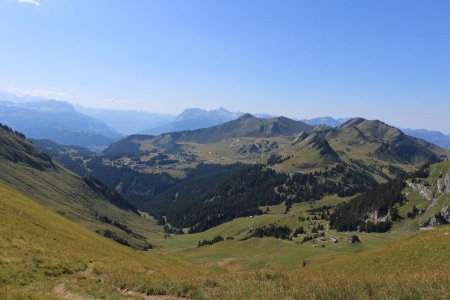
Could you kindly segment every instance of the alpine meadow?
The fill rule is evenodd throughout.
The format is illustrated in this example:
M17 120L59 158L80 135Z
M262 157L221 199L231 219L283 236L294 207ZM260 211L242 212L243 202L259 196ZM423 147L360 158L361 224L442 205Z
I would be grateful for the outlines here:
M428 4L422 1L232 1L176 0L170 1L0 0L0 245L0 300L55 299L69 300L122 299L450 299L450 58L450 2L438 0Z

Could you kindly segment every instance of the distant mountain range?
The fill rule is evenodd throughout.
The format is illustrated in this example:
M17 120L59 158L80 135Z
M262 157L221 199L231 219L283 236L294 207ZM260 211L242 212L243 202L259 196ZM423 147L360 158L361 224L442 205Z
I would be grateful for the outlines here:
M109 127L124 135L135 134L149 128L157 128L162 126L166 126L171 123L176 119L176 116L165 114L154 113L143 111L132 111L84 107L77 105L74 109L86 115L97 119L104 122Z
M197 108L187 108L178 116L140 111L129 111L76 106L64 101L51 100L40 97L30 96L18 96L12 93L0 92L0 121L16 130L21 131L31 138L38 139L48 139L64 145L73 145L87 147L93 150L101 150L125 135L140 134L157 135L170 132L179 132L216 126L239 118L246 113L240 112L231 112L222 107L216 110L208 110ZM411 136L419 138L450 150L450 136L438 131L434 131L423 129L402 129L403 132ZM312 126L322 125L336 127L347 121L351 118L335 118L327 116L317 118L301 120L302 122ZM275 117L269 114L254 114L255 117L266 119Z
M308 124L315 126L320 125L325 125L333 127L336 127L344 123L350 119L352 118L340 118L336 119L328 116L324 117L320 117L311 119L307 119L301 120Z
M184 131L210 127L234 120L246 114L242 112L231 112L222 107L216 110L208 110L197 108L190 108L186 109L179 115L172 122L159 127L143 130L138 133L145 134L157 135L163 133ZM255 114L255 116L262 118L270 118L274 115L264 114Z
M123 136L109 127L103 122L95 118L90 117L75 110L73 106L67 102L54 100L42 100L27 102L28 98L21 98L15 97L14 101L0 99L0 121L18 131L25 133L28 137L38 139L49 139L61 144L82 146L94 149L102 149Z
M407 128L409 129L401 129L404 133L414 137L423 139L434 144L438 145L447 149L450 149L450 134L446 135L441 132L423 129L416 129L416 130Z

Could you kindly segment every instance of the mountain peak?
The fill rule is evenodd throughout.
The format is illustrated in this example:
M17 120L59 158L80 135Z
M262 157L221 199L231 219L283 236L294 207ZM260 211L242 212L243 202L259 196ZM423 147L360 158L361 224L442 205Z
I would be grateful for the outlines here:
M356 118L352 118L342 124L341 127L349 127L356 126L366 121L366 119L359 117L354 117Z
M303 131L308 132L312 132L312 126L306 124L300 121L296 121L285 117L280 117L269 119L258 118L248 113L241 116L237 119L216 126L190 131L184 131L174 135L177 140L188 141L200 143L215 143L225 138L236 137L259 137L282 136L291 136L299 133Z
M256 117L249 113L246 113L244 114L238 118L239 120L248 119L256 119Z

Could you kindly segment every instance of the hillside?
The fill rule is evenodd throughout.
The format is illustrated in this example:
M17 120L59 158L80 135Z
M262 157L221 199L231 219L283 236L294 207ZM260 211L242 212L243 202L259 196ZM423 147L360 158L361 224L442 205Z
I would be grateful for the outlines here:
M244 115L235 120L216 126L208 128L182 132L173 134L174 138L179 141L202 143L214 143L226 138L239 137L259 137L286 136L290 136L301 131L308 132L312 132L312 127L302 122L293 120L283 117L277 117L268 119L258 118L248 114L244 114Z
M443 133L439 131L423 129L415 129L405 128L400 130L410 136L421 139L446 149L450 149L450 135ZM319 125L327 125L333 127L338 127L352 118L340 118L336 119L331 117L319 117L317 118L301 120L308 124L316 126Z
M0 299L59 299L71 294L68 290L100 298L110 295L120 298L121 294L116 288L133 285L137 287L140 279L146 279L148 289L164 289L164 292L178 294L176 283L182 281L175 275L179 270L191 268L189 264L177 259L160 254L144 253L121 245L99 235L59 215L10 188L0 182L0 209L2 213L2 225L0 229L0 267Z
M179 231L185 227L191 232L203 231L238 217L261 214L260 205L273 205L285 202L289 204L320 199L326 195L352 196L365 191L379 183L388 181L395 177L415 170L423 165L441 161L448 153L444 149L404 134L399 130L380 121L355 118L335 128L314 128L301 122L282 117L263 119L245 115L237 119L224 124L204 129L164 134L159 136L134 135L111 145L101 156L93 154L87 155L76 154L78 150L60 151L55 157L79 174L97 177L140 209L149 212L163 225L167 222L174 228L169 231Z
M20 133L14 132L6 126L0 126L0 182L19 191L32 199L69 219L74 221L92 230L108 236L117 241L142 249L149 246L152 242L149 238L153 233L154 224L152 220L139 215L134 207L127 202L116 192L111 191L102 184L92 179L84 179L66 169L54 161L47 155L43 153Z
M125 299L125 290L137 296L165 294L200 299L226 298L235 299L258 297L310 298L314 295L319 298L344 297L351 293L359 298L395 296L402 297L422 296L445 297L449 293L448 228L450 197L450 165L448 161L432 165L427 172L417 172L401 190L406 200L394 204L400 218L394 221L390 230L383 233L341 232L329 227L330 215L341 203L355 201L344 196L367 191L375 184L373 178L359 167L343 163L325 171L307 174L284 174L260 165L200 165L186 176L167 185L158 196L161 214L158 219L164 227L164 239L152 220L137 214L99 182L83 180L54 162L20 134L2 126L0 132L0 208L3 213L0 243L0 280L4 283L0 289L0 297L7 299L39 295L43 298L91 297ZM363 143L397 140L397 131L380 123L377 130L358 119L357 123L339 131L354 133L352 126L361 125L358 129L366 138ZM61 146L42 140L41 145L54 149L55 153L78 153L91 168L98 155L81 148ZM324 142L326 131L298 135L298 145L331 149L332 140ZM120 242L118 236L141 250L151 241L159 248L143 252L120 245L95 233L96 229L105 234L106 230L116 233L105 235ZM362 242L351 244L346 240L356 233ZM146 187L140 176L135 175L135 187ZM425 257L422 250L434 255ZM416 233L423 227L428 232Z
M406 135L396 128L377 120L367 120L360 118L356 118L350 120L336 128L327 132L327 138L330 142L331 146L342 154L341 157L346 157L355 159L359 156L362 160L383 161L394 164L417 165L423 164L429 162L435 162L446 157L449 152L437 146L416 138L412 137Z
M335 128L325 127L313 127L301 122L282 117L267 119L257 118L247 114L235 120L209 128L151 136L139 135L131 136L112 145L103 152L108 155L141 157L144 162L159 154L168 155L170 163L165 164L164 169L178 171L181 165L194 165L198 162L204 162L220 164L235 163L269 163L274 169L284 172L299 172L319 170L344 162L350 164L354 164L369 170L373 174L382 178L393 176L388 167L407 171L422 164L435 162L446 157L449 151L419 139L405 135L398 129L380 121L355 118Z
M259 118L253 116L249 114L245 114L234 120L215 126L188 131L175 132L161 135L155 139L155 143L158 143L162 145L167 144L171 141L187 142L191 142L203 144L208 144L215 143L227 138L238 137L260 137L285 136L289 136L302 131L311 132L313 127L299 121L295 121L284 117L279 117L267 119Z
M278 243L274 238L252 239L242 242L231 240L183 253L181 257L173 252L138 252L110 241L56 214L15 191L0 184L0 209L2 213L2 225L0 229L0 266L0 298L5 299L119 299L130 299L130 294L140 297L147 295L170 295L195 299L242 299L251 297L269 299L276 297L287 298L346 298L350 293L357 298L383 298L395 296L400 298L429 297L445 299L450 293L450 279L448 249L449 227L413 235L360 253L339 256L327 256L322 253L327 250L313 249L320 253L303 268L285 268L278 265L267 265L259 267L257 271L243 261L239 264L235 257L229 255L225 249L233 250L240 243L244 243L247 249L253 249L251 258L272 259L277 248L279 259L290 255L300 262L305 253L301 247L292 252L286 243ZM195 263L195 256L203 257L201 264ZM362 247L357 245L349 247L354 249ZM239 271L243 268L248 268L245 272Z

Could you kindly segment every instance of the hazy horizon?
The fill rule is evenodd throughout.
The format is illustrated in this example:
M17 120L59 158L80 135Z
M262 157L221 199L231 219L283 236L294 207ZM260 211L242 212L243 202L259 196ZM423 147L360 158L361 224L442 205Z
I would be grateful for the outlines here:
M231 111L262 113L305 119L326 116L338 117L357 116L380 120L399 127L420 128L450 132L448 113L450 109L450 21L448 1L436 1L431 5L418 1L337 2L329 1L312 2L288 1L281 5L274 1L212 3L204 1L134 2L112 1L0 0L0 17L6 26L0 27L0 38L3 44L0 50L0 88L18 93L59 99L86 106L127 110L140 110L175 115L189 107L216 109L222 106Z
M112 110L134 112L140 112L156 114L171 116L175 118L186 110L189 109L194 109L215 110L224 109L230 112L237 113L249 113L254 115L265 114L270 114L266 112L250 111L245 112L243 111L233 111L224 106L215 107L211 108L193 107L185 107L183 110L176 113L165 113L161 112L144 110L140 109L123 109L117 108L99 107L86 105L82 104L78 104L73 102L62 99L57 99L47 98L40 94L34 94L36 95L28 94L17 94L12 91L4 90L0 90L0 96L2 92L11 93L19 97L24 96L35 97L42 98L42 100L51 100L64 101L74 105L75 109L79 106L84 108L104 110ZM304 118L300 116L296 116L276 115L273 116L283 116L292 118L298 120L308 120L318 118L325 118L329 117L335 119L340 119L353 118L360 117L369 119L363 116L353 116L349 115L345 116L321 115L314 116L309 118ZM402 126L398 124L388 124L404 129L423 130L439 131L445 134L450 134L450 132L445 131L431 128L416 128L408 126ZM381 118L380 120L384 122Z

